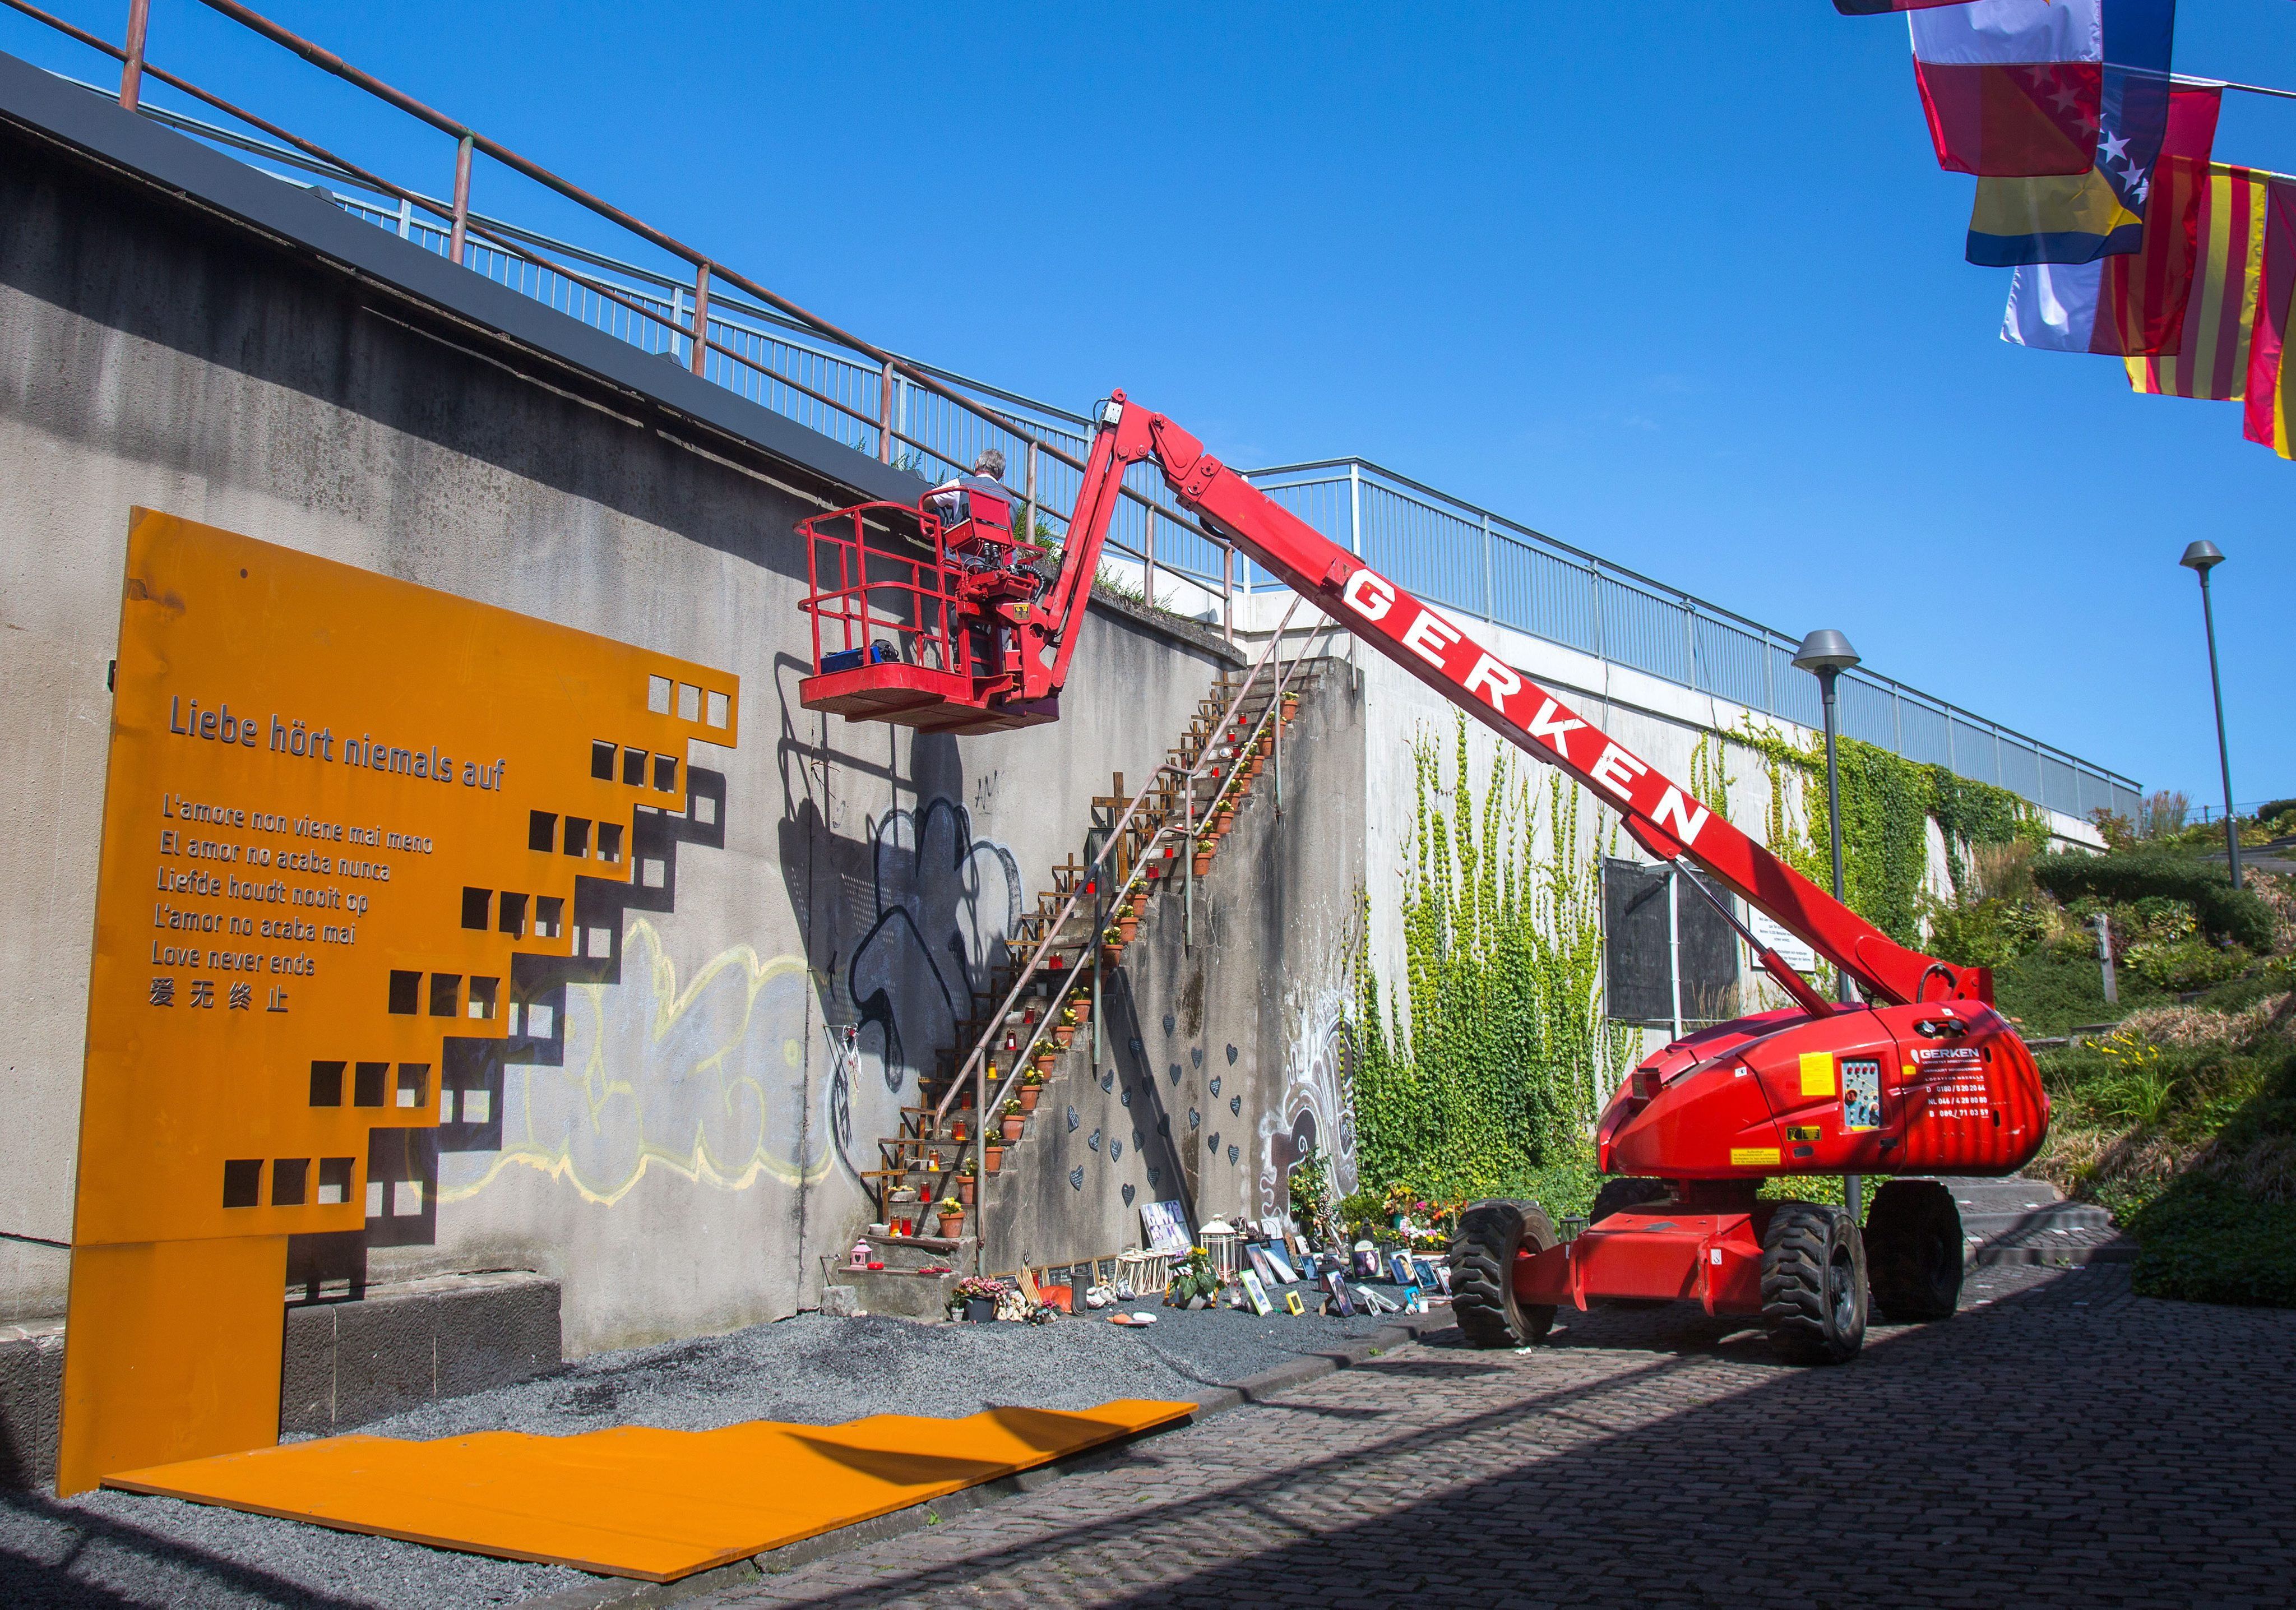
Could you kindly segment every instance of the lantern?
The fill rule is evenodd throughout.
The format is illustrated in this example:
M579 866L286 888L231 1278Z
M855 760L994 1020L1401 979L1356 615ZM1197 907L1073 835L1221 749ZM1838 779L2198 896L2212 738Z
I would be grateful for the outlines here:
M1242 1257L1242 1235L1224 1220L1216 1219L1203 1225L1201 1231L1201 1240L1215 1271L1223 1282L1234 1281L1237 1277Z

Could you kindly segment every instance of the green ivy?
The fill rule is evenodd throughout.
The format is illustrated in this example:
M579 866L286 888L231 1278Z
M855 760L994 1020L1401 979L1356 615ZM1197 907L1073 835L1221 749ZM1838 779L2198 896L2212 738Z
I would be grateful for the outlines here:
M1365 953L1359 954L1355 990L1358 1063L1354 1084L1360 1185L1370 1191L1401 1184L1434 1199L1524 1192L1544 1173L1581 1164L1596 1080L1616 1086L1635 1039L1614 1033L1600 1011L1603 949L1599 847L1579 853L1579 790L1557 776L1535 789L1514 755L1500 752L1480 799L1471 783L1466 723L1457 720L1450 776L1431 734L1414 743L1415 801L1410 869L1402 899L1404 1003L1382 990ZM1541 795L1549 850L1540 854Z
M1903 944L1921 945L1928 822L1936 821L1946 846L1948 872L1957 893L1965 874L1964 850L1972 844L2026 841L2038 847L2047 841L2046 820L2037 809L2011 791L1961 777L1943 767L1915 762L1874 744L1845 737L1836 741L1841 802L1845 898L1852 908ZM1772 727L1757 726L1751 720L1734 736L1763 759L1770 786L1765 835L1770 850L1823 888L1831 888L1831 848L1822 734L1799 743ZM1803 824L1796 830L1789 809L1788 778L1799 778Z

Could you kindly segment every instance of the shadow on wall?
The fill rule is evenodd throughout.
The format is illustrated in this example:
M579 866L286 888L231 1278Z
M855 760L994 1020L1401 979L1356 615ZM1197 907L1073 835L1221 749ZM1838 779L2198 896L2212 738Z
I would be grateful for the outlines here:
M804 743L784 731L784 777L794 769L803 781L780 828L782 871L807 950L824 981L828 1068L823 1086L831 1148L857 1185L876 1135L892 1132L902 1093L915 1093L941 1055L959 1047L959 1025L971 1019L1024 908L1020 866L1008 845L975 835L964 798L963 762L954 737L921 734L910 744L910 783L920 803L868 819L859 840L832 832L816 793L824 765L849 768L850 759Z
M643 812L635 819L628 883L578 879L570 957L519 956L514 962L512 1032L502 1040L448 1040L438 1130L378 1132L408 1143L372 1161L367 1245L429 1244L435 1234L436 1202L470 1200L511 1168L530 1168L568 1183L585 1202L612 1204L652 1167L664 1167L688 1179L737 1190L769 1178L794 1187L824 1171L819 1141L805 1121L801 1045L808 986L800 957L760 956L746 944L727 949L682 982L647 914L675 908L680 845L725 846L726 778L698 768L689 773L686 815ZM406 1194L415 1212L400 1212L399 1185L412 1180L420 1187Z
M1111 1090L1120 1079L1136 1113L1131 1138L1145 1167L1145 1176L1154 1201L1180 1201L1191 1234L1200 1223L1196 1192L1184 1160L1185 1131L1176 1136L1173 1119L1146 1049L1145 1039L1129 975L1120 967L1104 976L1103 988L1111 1065L1103 1072L1103 1089ZM1120 1187L1126 1208L1136 1209L1135 1187L1128 1183Z

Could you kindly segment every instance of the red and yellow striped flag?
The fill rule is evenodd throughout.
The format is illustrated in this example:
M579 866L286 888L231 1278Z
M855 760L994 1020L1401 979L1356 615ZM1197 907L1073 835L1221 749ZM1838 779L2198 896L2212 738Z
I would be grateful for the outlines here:
M2126 359L2131 387L2138 392L2212 400L2243 399L2263 264L2267 175L2247 168L2212 165L2202 202L2198 255L2177 352Z
M2273 448L2283 458L2296 458L2291 444L2291 410L2296 407L2296 366L2288 362L2286 348L2292 323L2296 323L2296 180L2275 178L2268 186L2259 298L2244 386L2244 434L2248 439Z

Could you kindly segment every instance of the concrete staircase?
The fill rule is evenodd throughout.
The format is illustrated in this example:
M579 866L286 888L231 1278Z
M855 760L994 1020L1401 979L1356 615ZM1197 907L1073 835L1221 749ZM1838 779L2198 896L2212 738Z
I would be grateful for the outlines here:
M2136 1243L2113 1227L2109 1214L2103 1208L2069 1201L2050 1183L2021 1176L2004 1179L1945 1178L1940 1181L1953 1192L1960 1211L1971 1265L2071 1265L2095 1262L2128 1262L2136 1258Z
M863 1237L871 1247L872 1260L886 1265L882 1270L855 1269L838 1261L831 1261L825 1271L830 1284L852 1288L854 1306L861 1312L930 1320L943 1318L955 1283L971 1270L978 1249L974 1237L898 1236L870 1233Z

